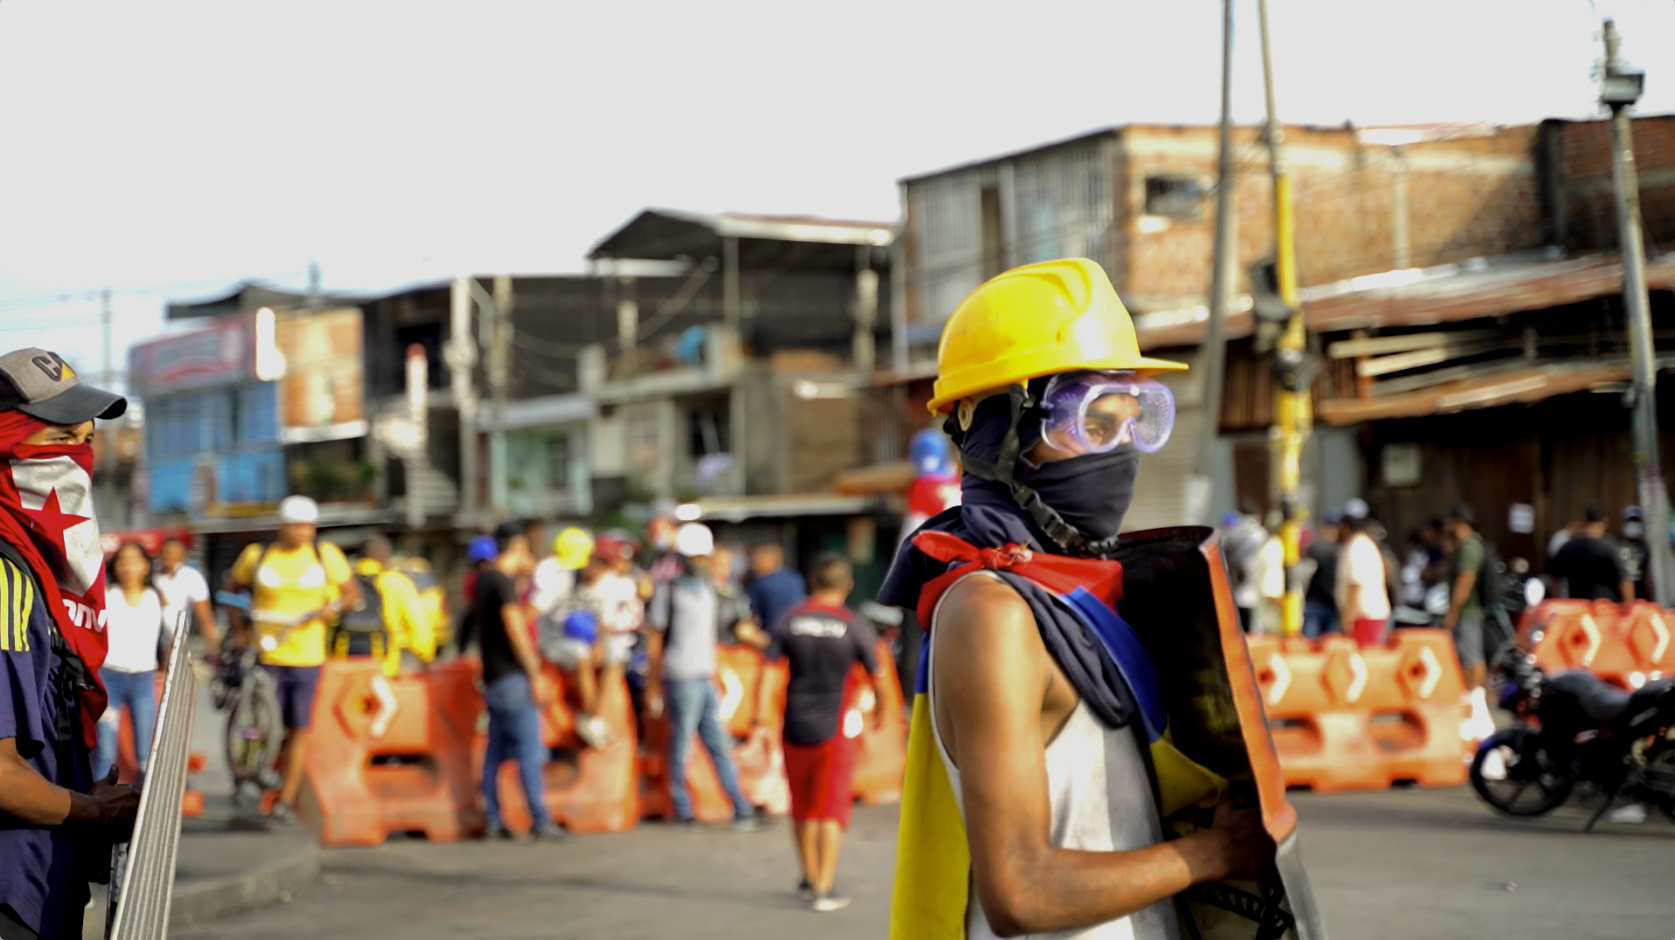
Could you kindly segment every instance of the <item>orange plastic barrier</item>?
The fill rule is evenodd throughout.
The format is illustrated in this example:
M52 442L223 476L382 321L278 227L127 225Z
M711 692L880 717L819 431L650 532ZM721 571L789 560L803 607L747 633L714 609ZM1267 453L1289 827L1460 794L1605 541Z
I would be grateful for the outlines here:
M1249 637L1247 644L1286 785L1308 787L1324 792L1346 789L1381 789L1403 780L1432 786L1459 785L1466 780L1469 745L1461 736L1463 681L1450 637L1438 630L1401 630L1383 646L1360 648L1349 638L1331 636L1315 644L1303 638Z
M779 740L784 698L785 672L781 664L765 664L760 652L746 647L723 647L718 650L717 683L722 719L736 742L732 755L745 797L760 810L781 816L789 811L789 792ZM666 766L672 730L666 713L647 722L647 738L641 761L641 806L644 817L674 818ZM687 781L696 819L715 823L731 818L733 810L721 788L712 763L700 741L694 740L687 768ZM761 729L754 725L760 681L769 682L774 690L769 703L769 712Z
M880 670L877 679L880 694L875 701L863 692L843 717L842 733L859 739L852 785L856 798L868 804L894 803L900 800L905 766L908 717L889 644L880 640L875 652ZM857 664L852 675L851 683L863 680L863 667ZM874 722L874 711L882 716Z
M131 716L124 710L121 715L118 739L118 750L116 764L121 783L133 784L139 776L136 744ZM189 781L182 798L182 815L188 817L197 817L203 815L204 797L202 792L192 787ZM202 772L207 762L206 754L194 752L188 756L188 776ZM155 685L156 696L160 703L165 678L159 673Z
M1520 625L1520 643L1535 655L1537 663L1549 673L1572 669L1585 669L1626 690L1635 690L1650 680L1675 673L1675 650L1669 613L1648 602L1636 602L1626 611L1618 604L1608 601L1551 600L1540 605L1523 618Z
M575 734L574 680L555 665L547 664L544 670L558 693L542 711L543 740L553 755L543 770L544 802L553 819L575 833L623 832L634 827L640 818L639 765L632 705L625 681L601 688L600 715L607 723L613 741L602 749L586 747ZM533 823L518 779L516 762L508 761L499 770L497 784L501 801L502 822L513 831L526 831ZM480 735L474 751L476 767L480 768L487 738Z
M318 816L322 845L379 845L393 832L419 832L432 841L452 841L480 831L483 825L471 759L481 698L474 685L475 665L463 660L440 665L423 674L386 678L380 662L369 660L332 660L323 665L316 702L312 741L305 767L304 814Z

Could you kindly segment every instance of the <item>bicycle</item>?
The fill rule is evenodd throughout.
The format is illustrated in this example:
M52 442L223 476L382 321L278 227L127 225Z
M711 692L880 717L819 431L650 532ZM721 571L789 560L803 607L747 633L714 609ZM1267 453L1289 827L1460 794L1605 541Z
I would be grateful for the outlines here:
M216 594L217 603L240 612L252 625L264 624L282 627L278 633L265 635L223 657L223 665L210 683L213 706L228 713L223 743L233 786L233 805L243 807L260 801L263 791L279 789L281 778L275 767L285 733L274 676L261 664L260 653L278 649L295 629L320 615L316 612L286 616L251 610L250 597L244 593L221 591Z

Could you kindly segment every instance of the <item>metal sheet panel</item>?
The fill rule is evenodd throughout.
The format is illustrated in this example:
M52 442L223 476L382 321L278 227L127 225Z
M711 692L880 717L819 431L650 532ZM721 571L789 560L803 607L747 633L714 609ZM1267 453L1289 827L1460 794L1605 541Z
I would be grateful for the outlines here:
M1061 257L1088 257L1111 269L1113 206L1105 137L1099 137L908 182L908 279L915 324L941 324L967 294L998 270ZM989 241L999 238L999 257L985 260L984 192L987 188L998 197L998 231L987 232Z
M1011 193L1006 205L1012 208L1012 230L1007 253L1008 267L1066 257L1085 257L1099 262L1110 274L1113 206L1102 139L1019 158L1011 168Z
M1297 850L1298 816L1286 798L1285 785L1217 540L1208 528L1179 527L1136 533L1123 539L1115 558L1123 564L1124 595L1119 611L1136 630L1159 676L1172 742L1187 756L1233 783L1229 797L1260 808L1264 826L1277 845L1276 865L1284 891L1262 896L1253 882L1204 884L1181 896L1178 905L1204 940L1259 937L1317 940L1326 936ZM1255 930L1258 918L1266 923L1264 931Z
M195 698L195 678L186 644L186 620L184 616L176 621L171 640L172 655L156 722L148 771L145 777L132 839L114 850L107 930L108 940L151 940L167 936L184 795Z
M909 253L908 288L914 302L908 307L914 323L940 324L982 280L981 192L986 174L979 168L912 183L908 187L908 223L911 241Z

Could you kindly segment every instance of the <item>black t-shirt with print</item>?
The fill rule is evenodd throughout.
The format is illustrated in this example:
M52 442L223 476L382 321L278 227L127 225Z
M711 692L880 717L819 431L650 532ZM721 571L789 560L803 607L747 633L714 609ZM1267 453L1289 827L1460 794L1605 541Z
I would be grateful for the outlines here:
M850 668L860 661L870 674L876 672L876 634L868 621L848 609L808 601L787 612L771 630L771 643L767 653L770 659L784 658L788 662L789 674L783 735L788 743L805 746L821 744L837 735Z

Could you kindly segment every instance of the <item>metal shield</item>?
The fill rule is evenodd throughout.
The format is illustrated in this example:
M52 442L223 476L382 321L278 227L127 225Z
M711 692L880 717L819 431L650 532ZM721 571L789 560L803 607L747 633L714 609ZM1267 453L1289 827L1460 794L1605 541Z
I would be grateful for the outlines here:
M170 662L154 732L152 745L131 842L114 848L105 935L112 940L150 940L167 936L177 851L182 821L182 801L187 782L188 760L197 683L186 647L186 618L179 619L172 633Z
M1324 940L1325 933L1299 854L1296 812L1286 800L1284 782L1217 539L1210 528L1182 527L1125 534L1115 558L1124 565L1124 593L1120 613L1137 631L1159 675L1173 743L1190 758L1230 781L1235 796L1253 800L1260 806L1265 826L1276 843L1276 882L1203 885L1183 897L1180 907L1198 935L1206 940L1297 938L1301 940Z

